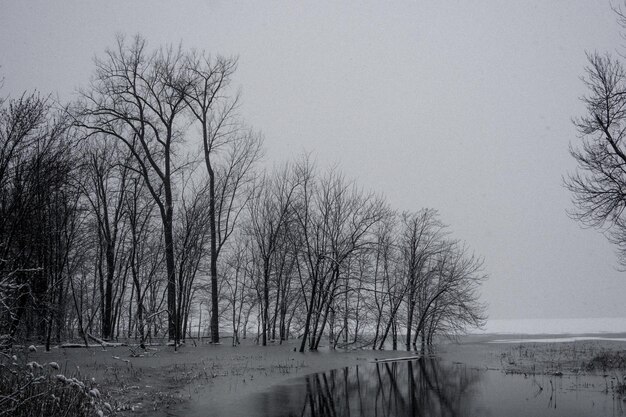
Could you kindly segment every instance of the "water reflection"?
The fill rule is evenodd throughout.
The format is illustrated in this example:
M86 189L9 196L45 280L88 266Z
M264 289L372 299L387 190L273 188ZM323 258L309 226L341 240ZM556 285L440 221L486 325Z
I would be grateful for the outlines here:
M379 363L365 366L340 369L304 377L303 383L281 387L266 394L261 400L263 411L260 415L273 416L341 417L346 416L454 416L461 415L461 410L471 403L482 374L477 370L451 364L444 364L436 359L422 359L413 361Z
M584 383L589 389L581 389L583 381L576 377L569 377L508 375L495 371L481 370L436 359L419 359L421 360L369 364L357 367L345 368L294 379L287 384L274 387L241 403L237 410L219 415L324 417L345 417L364 416L368 417L411 416L465 417L476 416L590 416L594 415L613 416L624 416L622 400L601 392L599 381L585 379Z

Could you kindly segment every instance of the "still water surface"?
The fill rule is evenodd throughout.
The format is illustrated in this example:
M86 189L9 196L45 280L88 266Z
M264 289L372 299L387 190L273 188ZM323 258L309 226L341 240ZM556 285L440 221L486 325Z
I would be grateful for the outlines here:
M229 410L221 410L220 415L277 417L298 416L320 417L375 416L443 416L449 417L490 416L623 416L626 403L609 393L602 392L610 385L610 379L601 376L569 377L509 375L497 371L474 368L433 358L385 363L374 363L309 375L291 380L287 383L269 388L265 392L252 395Z

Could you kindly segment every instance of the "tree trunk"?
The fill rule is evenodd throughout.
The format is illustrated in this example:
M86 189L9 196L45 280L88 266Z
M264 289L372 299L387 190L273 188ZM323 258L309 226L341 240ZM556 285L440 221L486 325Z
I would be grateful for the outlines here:
M310 328L311 318L313 310L313 305L315 301L316 294L317 282L313 282L311 297L308 307L307 315L305 321L304 332L299 350L300 353L304 352L307 338L309 334Z
M102 323L103 323L102 336L104 340L111 340L113 333L113 285L115 269L115 248L109 241L106 244L105 258L106 262L106 278L104 284L104 307Z
M414 284L411 284L411 288L408 295L407 312L407 321L406 346L406 350L409 351L411 350L411 341L413 321L415 311L415 307L416 303L415 300L415 296L416 290Z
M276 340L276 322L278 318L279 314L279 307L281 294L282 294L280 290L281 288L280 282L277 283L277 288L276 299L274 309L274 315L272 319L272 340Z
M209 178L209 215L210 237L210 266L211 288L211 343L219 343L219 306L218 287L217 264L217 258L218 254L217 241L216 207L215 184L215 173L211 164L210 155L210 151L208 147L208 134L205 120L203 127L203 139L205 155L205 162Z
M166 261L167 281L167 295L168 317L168 335L170 339L174 341L176 347L178 343L179 335L177 327L176 290L176 273L174 248L173 227L172 200L171 190L166 185L166 200L165 215L163 220L164 226L164 237Z
M392 324L392 350L397 350L398 333L397 332L397 323L395 319L395 317Z
M269 325L269 312L268 314L269 306L269 259L264 259L264 267L263 276L264 274L263 303L262 313L263 315L262 322L263 326L262 335L262 345L266 347L267 341L267 332Z

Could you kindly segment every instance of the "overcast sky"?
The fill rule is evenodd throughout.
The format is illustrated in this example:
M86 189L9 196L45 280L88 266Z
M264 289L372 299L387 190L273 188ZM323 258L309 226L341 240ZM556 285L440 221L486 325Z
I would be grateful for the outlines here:
M625 316L626 273L617 272L613 247L595 230L583 229L566 215L571 197L562 185L562 176L575 167L567 146L578 141L571 119L585 111L578 98L586 92L580 79L586 62L585 51L617 51L620 47L619 29L608 1L489 1L337 2L128 1L0 1L0 76L4 77L3 95L35 89L69 99L75 89L87 82L93 69L92 59L114 43L115 33L142 34L152 46L183 41L183 46L240 58L235 83L241 88L244 118L265 135L268 161L281 161L307 150L314 152L320 165L337 163L363 186L386 195L391 205L400 210L416 210L423 207L437 208L456 236L467 241L485 260L490 279L482 288L491 318L564 318Z

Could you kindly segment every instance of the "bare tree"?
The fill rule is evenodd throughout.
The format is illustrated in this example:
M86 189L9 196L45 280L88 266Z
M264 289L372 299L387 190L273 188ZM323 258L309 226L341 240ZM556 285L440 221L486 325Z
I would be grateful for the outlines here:
M303 242L299 245L302 265L299 269L302 293L307 311L302 342L300 348L302 352L308 338L310 350L314 350L318 347L327 324L336 298L341 291L342 274L349 258L365 248L371 246L370 233L374 226L385 216L386 208L383 200L372 194L365 194L354 183L347 181L339 171L333 170L317 181L312 166L306 158L298 165L299 191L294 213L298 226L298 234Z
M122 153L117 143L101 141L91 144L88 148L86 157L86 181L83 182L84 194L89 202L94 218L100 247L98 251L98 276L100 283L102 335L104 340L112 339L114 322L113 305L113 292L119 278L118 272L122 263L126 261L126 254L121 251L123 235L125 227L125 209L126 195L130 174L129 166L132 161Z
M250 179L251 168L261 155L261 139L242 124L237 114L238 96L231 97L227 95L229 85L237 64L236 59L220 57L214 59L205 54L192 53L186 57L186 71L190 86L185 89L185 100L195 120L200 126L204 159L209 178L208 185L208 220L210 231L210 265L212 318L211 327L211 338L213 343L219 343L219 321L218 260L221 249L232 233L243 206L239 200L246 184Z
M395 248L395 231L397 220L397 214L390 211L386 217L381 220L373 232L373 246L371 254L374 257L369 288L372 295L369 299L368 303L375 312L375 332L371 345L376 348L381 334L385 312L385 308L393 305L394 284L392 284L392 277L397 275L391 272L391 269L394 264Z
M431 268L425 275L426 279L420 289L418 310L419 316L415 329L413 346L419 334L421 338L421 351L425 350L426 345L431 345L435 333L444 330L445 334L452 335L464 330L467 326L476 327L482 326L485 320L484 307L479 301L478 290L481 284L487 277L483 270L483 260L470 252L466 245L454 240L445 240L441 246L442 250L436 253L434 262Z
M445 227L438 218L438 213L431 209L424 209L417 213L403 213L402 217L403 229L401 240L401 250L403 266L406 275L407 295L407 320L406 349L410 350L414 314L417 303L423 301L418 298L424 296L428 278L427 269L432 260L442 249L442 239L445 234Z
M589 94L582 99L586 106L587 114L575 120L581 139L580 147L570 146L570 152L579 165L577 171L569 175L565 182L567 187L573 194L573 201L576 208L570 215L587 225L606 229L610 240L618 245L618 250L622 264L626 265L626 220L623 215L626 204L626 149L625 143L626 133L624 126L626 119L626 75L620 58L595 53L587 55L589 63L584 80Z
M262 294L261 301L262 315L262 344L266 346L269 328L270 281L272 273L272 260L279 246L281 235L290 221L292 203L297 185L297 181L291 174L291 169L289 165L285 166L271 175L264 176L259 182L254 196L249 205L250 219L247 229L255 248L260 271Z
M232 248L228 253L224 264L224 268L226 279L225 281L228 289L228 299L231 309L231 322L233 333L233 339L232 343L234 347L240 343L242 331L242 322L244 318L244 308L246 304L250 304L250 291L253 271L251 249L250 247L252 243L243 233L239 238L235 240Z
M186 338L185 331L188 327L188 323L192 300L196 288L194 287L195 279L200 269L209 235L208 218L208 204L209 196L206 178L201 178L201 183L197 187L190 178L182 180L184 188L189 190L181 196L181 209L176 224L175 234L177 239L178 294L178 300L177 304L178 310L179 325L183 332L182 339Z
M59 337L63 326L67 293L66 276L69 254L72 250L77 202L76 191L72 183L72 176L77 165L73 148L75 143L65 114L53 111L51 104L48 100L35 94L24 94L18 99L3 100L0 110L0 221L0 331L14 339L21 325L24 337L29 338L33 332L49 347L54 324ZM26 326L22 326L25 320L29 322Z
M105 58L96 60L96 71L90 88L82 93L83 99L78 121L80 125L99 137L121 141L132 155L136 164L136 169L143 179L159 210L162 222L168 285L167 290L168 332L170 339L177 343L180 337L176 304L176 273L173 222L175 209L173 176L176 169L175 160L178 144L183 138L181 130L181 117L186 107L185 98L188 81L183 75L183 54L180 48L161 48L152 52L148 52L145 40L138 36L128 45L122 37L118 37L116 48L107 50Z

